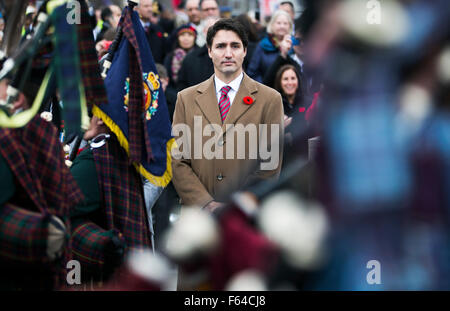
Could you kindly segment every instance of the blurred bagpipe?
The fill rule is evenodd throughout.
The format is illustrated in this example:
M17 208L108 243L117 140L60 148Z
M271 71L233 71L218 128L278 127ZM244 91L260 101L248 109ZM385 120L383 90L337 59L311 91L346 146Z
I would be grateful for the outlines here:
M98 65L92 32L92 18L89 14L89 8L86 1L62 1L48 0L41 3L29 28L22 36L20 32L23 26L27 1L22 1L18 4L8 1L2 1L2 8L6 21L5 35L2 42L2 69L0 73L0 79L7 83L7 97L1 104L0 118L2 126L14 128L23 126L37 114L55 125L59 129L61 142L70 144L70 154L66 157L72 161L82 140L82 129L86 130L89 122L88 115L93 105L107 101L106 94ZM13 106L20 94L24 95L26 104L17 110Z

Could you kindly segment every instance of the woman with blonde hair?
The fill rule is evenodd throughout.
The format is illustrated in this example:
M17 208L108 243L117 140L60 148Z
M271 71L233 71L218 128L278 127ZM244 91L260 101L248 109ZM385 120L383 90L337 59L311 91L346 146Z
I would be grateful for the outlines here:
M273 15L270 20L267 27L267 35L260 41L255 50L250 61L247 71L247 75L261 83L267 70L274 61L280 52L280 46L290 44L291 42L291 34L293 27L293 22L289 14L282 10L277 10Z

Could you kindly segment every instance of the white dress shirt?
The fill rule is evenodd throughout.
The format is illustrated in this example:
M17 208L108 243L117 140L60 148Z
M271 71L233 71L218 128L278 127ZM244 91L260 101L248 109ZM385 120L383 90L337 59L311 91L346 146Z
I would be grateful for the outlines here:
M145 30L145 27L150 27L151 23L149 22L145 22L141 20L140 19L141 24Z
M220 98L222 94L220 90L223 88L221 87L227 86L227 85L231 87L230 91L228 92L228 96L230 100L230 108L232 104L237 92L238 91L243 78L243 72L241 72L241 74L236 78L234 80L227 84L225 83L215 76L214 77L215 86L216 90L216 94L218 103L220 102Z

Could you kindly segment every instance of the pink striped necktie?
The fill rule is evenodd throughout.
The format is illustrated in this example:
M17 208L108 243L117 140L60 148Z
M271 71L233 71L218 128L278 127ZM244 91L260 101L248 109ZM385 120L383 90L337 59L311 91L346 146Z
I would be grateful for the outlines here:
M221 91L221 96L219 102L219 108L221 115L222 123L226 118L228 111L229 113L230 105L230 100L228 96L228 92L230 91L231 87L229 86L225 86L221 88L220 93Z

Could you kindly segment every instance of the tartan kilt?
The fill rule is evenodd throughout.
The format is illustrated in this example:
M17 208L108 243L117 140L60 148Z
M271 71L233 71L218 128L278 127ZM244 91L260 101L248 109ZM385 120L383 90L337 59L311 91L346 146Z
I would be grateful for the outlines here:
M42 262L50 262L47 253L48 228L50 220L50 214L42 214L23 209L8 203L0 207L0 255L3 259L29 263Z
M80 224L74 229L71 237L71 241L73 258L79 261L81 265L82 274L86 274L93 277L105 277L110 275L116 267L121 265L125 251L125 240L122 234L116 229L106 230L91 221L85 221Z

